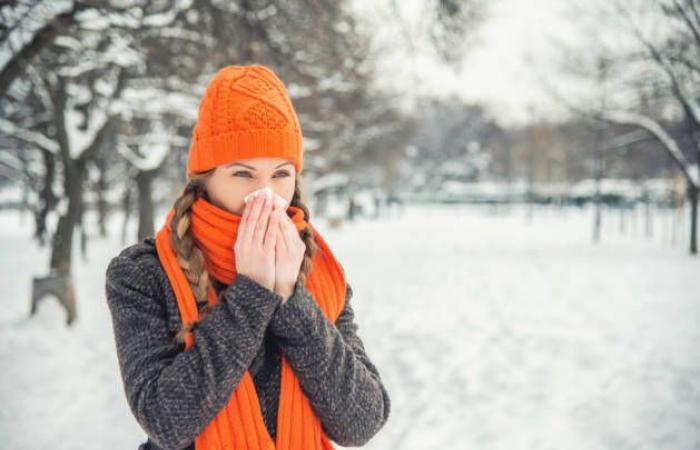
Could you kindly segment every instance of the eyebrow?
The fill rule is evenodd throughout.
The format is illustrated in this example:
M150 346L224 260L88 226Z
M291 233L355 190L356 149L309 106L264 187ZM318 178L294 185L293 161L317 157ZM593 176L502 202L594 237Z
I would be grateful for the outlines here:
M229 164L226 166L227 168L237 165L243 166L253 170L256 170L256 168L242 163L236 162ZM275 167L275 169L276 169L285 165L292 164L292 162L285 162Z

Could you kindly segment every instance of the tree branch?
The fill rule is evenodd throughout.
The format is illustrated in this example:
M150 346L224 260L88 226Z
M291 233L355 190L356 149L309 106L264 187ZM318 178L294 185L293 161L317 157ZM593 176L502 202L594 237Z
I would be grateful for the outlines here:
M45 136L41 133L23 128L16 125L12 122L2 118L0 118L0 131L8 136L22 141L48 151L53 154L58 154L58 144L53 140Z
M612 111L596 114L600 117L610 122L623 125L630 125L642 128L648 132L661 144L683 173L687 180L696 187L700 187L700 180L698 180L698 174L692 172L691 165L681 150L676 140L668 133L655 121L645 115L623 111Z
M27 64L45 47L53 42L59 32L67 28L74 23L76 14L80 8L80 2L75 2L71 10L57 15L36 32L30 42L23 46L18 52L11 56L9 60L0 71L0 96L6 95L5 94L16 77L24 73Z

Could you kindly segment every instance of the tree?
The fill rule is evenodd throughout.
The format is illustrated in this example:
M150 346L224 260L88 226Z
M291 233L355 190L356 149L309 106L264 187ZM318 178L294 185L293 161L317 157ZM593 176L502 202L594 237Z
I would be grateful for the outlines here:
M607 91L605 104L585 104L581 101L576 104L558 93L553 93L572 110L595 120L626 126L642 130L659 144L685 179L690 208L690 230L689 249L691 254L697 254L698 206L700 147L700 67L697 63L700 59L700 2L696 0L654 0L650 9L647 1L642 4L618 1L605 3L589 15L598 27L606 24L618 33L623 29L625 39L613 45L603 37L606 33L598 29L595 42L587 41L589 60L579 60L575 75L594 81L596 97ZM603 64L611 74L601 81L596 68ZM583 53L570 50L574 55Z
M7 143L1 152L0 164L8 174L7 182L22 183L33 195L29 196L35 214L37 239L51 241L50 274L46 281L63 289L64 304L73 305L71 275L73 234L80 227L84 250L87 236L80 224L87 207L85 189L94 190L103 233L110 191L122 190L125 208L139 204L139 240L153 233L155 194L156 178L180 182L184 176L183 159L197 111L197 102L210 75L224 65L258 63L270 65L286 82L304 125L305 141L313 153L307 160L311 170L324 153L332 160L347 150L332 138L351 129L358 99L365 99L372 74L366 53L366 38L354 32L353 18L338 1L272 3L256 0L225 2L206 0L65 2L35 1L6 3L0 10L5 20L0 28L0 43L8 49L2 70L0 141ZM55 231L46 227L51 213L59 216ZM75 318L75 309L69 306L69 321ZM137 202L132 202L132 194L138 194ZM35 292L48 291L38 285ZM14 175L12 167L23 169ZM133 179L139 189L130 188ZM115 165L114 154L121 157ZM326 144L314 148L314 142Z

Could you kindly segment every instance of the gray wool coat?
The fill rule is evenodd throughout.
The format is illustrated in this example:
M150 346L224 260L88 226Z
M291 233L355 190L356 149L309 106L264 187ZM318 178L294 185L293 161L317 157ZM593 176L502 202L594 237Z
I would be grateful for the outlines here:
M111 316L120 371L127 402L136 419L147 435L147 440L139 446L139 450L194 449L194 438L218 413L227 401L247 368L253 378L267 430L275 439L280 380L280 352L284 351L303 390L329 438L341 446L361 446L368 442L387 421L390 410L390 399L377 369L370 360L358 335L351 302L352 289L347 282L345 306L335 323L329 323L304 285L297 283L294 294L283 304L282 297L240 273L230 285L214 284L224 291L220 302L193 327L194 344L189 350L173 339L181 324L176 298L156 253L155 240L151 237L124 249L110 261L106 273L106 296Z

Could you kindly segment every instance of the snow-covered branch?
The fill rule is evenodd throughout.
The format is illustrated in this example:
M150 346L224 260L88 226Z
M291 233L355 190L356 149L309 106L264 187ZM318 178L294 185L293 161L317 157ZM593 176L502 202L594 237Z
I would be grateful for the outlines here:
M100 98L95 101L94 107L87 109L81 107L91 100L92 92L84 86L74 85L68 85L68 96L64 112L65 128L69 146L71 158L75 159L80 158L83 153L93 145L98 134L106 125L114 113L114 108L112 100L117 90L118 81L113 84L110 94L104 98Z
M652 57L652 59L658 63L667 75L671 83L674 92L679 101L683 104L686 110L694 122L700 124L700 104L692 94L688 93L669 58L664 55L646 39L641 36L640 37L647 48Z
M141 88L129 87L124 90L119 100L113 107L117 110L126 121L134 117L157 117L165 114L179 116L188 121L195 121L197 117L197 113L199 100L195 95L185 93L165 91L159 88L147 86Z
M182 11L188 10L192 5L192 0L178 0L172 8L161 13L152 14L144 17L142 23L147 27L165 27L171 25L174 21L177 15Z
M176 145L183 145L185 140L171 131L165 129L160 121L156 121L154 130L148 133L145 137L139 136L134 138L135 144L141 151L138 153L132 150L127 141L121 140L118 144L117 149L120 155L124 157L128 162L140 171L144 172L154 170L161 166L168 154L171 148Z
M692 165L686 158L675 139L669 135L658 122L646 116L641 114L623 111L610 111L601 114L602 118L611 122L619 124L636 126L642 128L651 134L661 143L668 153L676 162L685 175L687 179L693 183L696 187L700 187L699 175Z
M648 53L652 61L655 62L666 75L670 81L674 94L684 107L690 117L696 124L700 124L700 104L697 99L697 92L689 92L678 73L672 61L659 46L648 39L638 24L633 19L627 9L620 2L617 9L622 12L632 31L635 36L644 47Z
M192 6L192 0L177 0L171 9L158 13L142 16L140 10L112 12L105 13L96 9L90 9L83 11L77 15L77 19L83 29L97 31L102 31L110 29L117 29L136 30L145 27L153 28L170 26L172 24L179 13L188 9Z
M0 44L0 71L4 70L8 63L14 58L21 54L23 49L29 45L35 37L48 27L51 27L51 23L56 17L69 11L73 5L73 1L47 1L34 5L26 5L27 11L16 11L16 13L21 15L11 28L6 37Z
M673 7L671 8L662 6L662 9L668 12L674 12L677 16L686 26L690 31L696 42L696 46L700 46L700 19L699 23L695 23L688 12L678 0L673 0ZM695 15L696 21L698 18L698 8L691 2L687 2L687 5Z
M46 137L41 133L23 128L8 120L0 118L0 132L6 135L36 146L50 152L50 153L57 154L59 149L56 141Z

